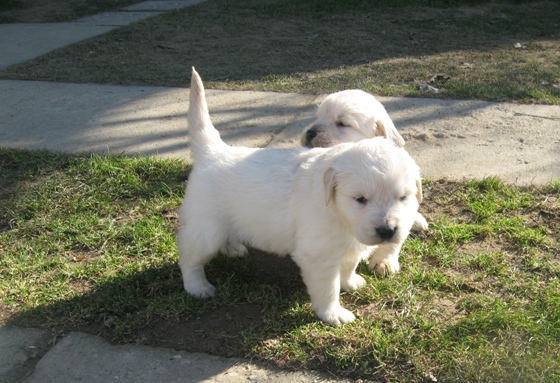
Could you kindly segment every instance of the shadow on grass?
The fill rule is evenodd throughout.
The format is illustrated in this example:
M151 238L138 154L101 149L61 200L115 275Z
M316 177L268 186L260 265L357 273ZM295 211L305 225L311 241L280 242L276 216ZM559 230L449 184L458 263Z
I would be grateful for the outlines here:
M281 258L254 250L245 258L228 259L225 255L217 257L207 267L207 278L217 286L217 297L202 302L184 293L180 271L175 262L162 266L120 276L108 277L103 281L88 285L86 292L76 294L71 298L54 301L11 315L8 324L46 329L56 334L63 334L72 331L81 331L97 335L116 343L133 343L165 347L192 352L201 352L228 357L244 357L260 342L269 336L291 331L298 326L318 320L309 309L306 314L297 313L295 318L291 309L291 305L305 305L309 299L296 265L288 258Z
M374 278L371 289L344 294L342 302L364 318L343 328L321 324L308 307L309 300L295 263L251 249L249 256L240 258L217 257L206 268L208 278L218 289L215 299L200 302L184 293L174 247L170 244L177 222L151 219L169 211L171 206L160 208L158 196L179 206L184 170L179 164L140 159L110 158L105 161L80 161L88 157L8 149L0 151L0 173L17 186L6 200L21 199L35 190L55 190L37 201L38 208L52 200L55 204L43 206L41 218L18 213L19 226L7 219L9 234L20 239L0 243L8 251L24 242L29 257L19 260L16 251L0 259L0 290L2 317L9 316L8 324L38 327L60 334L75 330L96 334L117 343L136 343L205 352L226 357L251 355L289 366L306 352L311 360L299 365L320 367L383 379L384 373L415 378L402 381L424 381L426 371L441 371L444 381L459 381L445 378L446 370L466 368L475 375L478 371L469 364L480 348L488 354L479 360L481 366L495 365L494 336L497 332L505 341L540 337L536 345L529 344L518 360L522 360L534 350L532 364L553 340L558 339L558 271L555 257L556 242L537 244L529 254L487 235L464 236L457 247L449 246L452 239L437 222L421 241L412 240L413 247L403 251L403 270L394 278ZM74 242L46 251L50 263L36 275L32 267L46 261L32 248L35 237L43 236L43 243L61 241L55 226L41 226L59 208L58 215L73 217L72 205L91 187L102 185L95 195L109 198L111 207L123 207L125 213L155 200L155 208L123 217L122 211L106 210L100 216L126 228L108 236L101 230L91 246L92 258L74 252ZM450 191L467 189L464 184L441 181L426 186L434 196L422 204L430 214L458 226L465 226L474 219L467 216L462 194ZM535 202L547 220L536 219L538 212L528 216L535 226L552 227L551 238L556 238L557 202L546 208ZM501 190L500 181L490 179L477 184L479 193ZM32 189L61 179L67 179L65 188ZM152 221L159 230L130 231ZM498 364L511 360L508 349L503 353L500 347ZM523 261L535 251L535 264L529 268ZM126 180L131 184L120 191L113 186ZM461 262L448 262L447 256L465 256ZM525 207L506 214L527 215ZM437 250L435 238L446 247L432 252L430 246ZM106 220L97 220L95 228L103 229ZM495 381L491 379L463 379L461 381ZM505 283L510 284L508 294L504 296ZM77 235L65 228L64 235ZM104 208L99 204L94 204L94 211ZM58 199L65 193L74 198ZM274 345L278 340L282 343L277 350ZM366 274L365 266L361 265L360 272ZM478 254L492 249L492 254ZM552 381L538 378L533 381Z
M113 342L147 344L225 356L245 356L262 338L317 320L310 309L293 313L292 306L305 306L309 300L297 266L288 258L282 258L252 249L247 257L231 258L219 255L206 267L208 279L217 286L217 297L203 301L192 298L184 292L174 244L176 213L186 176L184 164L155 160L71 155L14 149L0 149L1 192L0 197L0 236L7 248L0 262L3 287L1 310L9 324L42 328L59 335L76 330L100 335ZM91 193L95 196L92 203L83 203Z

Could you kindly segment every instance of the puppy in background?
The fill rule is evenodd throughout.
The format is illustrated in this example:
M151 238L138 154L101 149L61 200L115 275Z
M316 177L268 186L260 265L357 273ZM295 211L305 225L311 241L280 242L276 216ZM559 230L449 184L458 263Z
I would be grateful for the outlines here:
M382 104L373 96L361 90L343 90L329 95L320 105L317 112L317 119L309 126L305 128L301 140L302 145L310 148L317 147L330 147L343 142L356 142L363 139L381 136L387 138L397 146L402 148L406 142L397 130Z
M197 298L207 298L215 295L215 288L205 277L204 266L223 248L244 244L279 255L290 255L299 267L316 315L325 322L338 325L354 321L355 315L340 305L339 290L352 290L364 286L366 281L355 272L358 263L369 256L374 246L379 247L374 256L380 268L392 273L399 269L398 255L413 223L422 195L419 168L405 150L382 138L368 139L327 148L264 149L229 146L222 141L210 118L201 79L193 67L188 118L194 163L179 216L182 225L178 231L179 262L185 291Z
M405 141L398 131L382 104L372 95L361 90L354 89L340 91L329 95L320 105L317 111L317 119L304 129L301 138L301 145L311 148L318 147L330 147L341 143L358 141L378 136L386 138L398 147L404 147ZM417 231L428 230L428 222L421 214L417 212L412 229ZM396 271L383 268L379 269L377 261L378 257L374 255L369 261L369 268L384 274Z

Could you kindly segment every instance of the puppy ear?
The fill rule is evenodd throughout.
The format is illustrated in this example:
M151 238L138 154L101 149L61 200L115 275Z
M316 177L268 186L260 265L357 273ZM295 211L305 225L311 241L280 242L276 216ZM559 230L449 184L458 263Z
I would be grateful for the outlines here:
M334 197L335 190L337 182L336 181L334 168L330 168L325 172L324 177L324 183L326 199L326 204L327 206Z
M422 184L422 183L420 178L419 177L416 181L417 190L416 197L418 201L418 202L420 205L423 199Z
M382 136L390 140L398 147L405 147L405 140L396 129L393 124L385 124L380 120L376 121L377 128L375 134L377 136Z

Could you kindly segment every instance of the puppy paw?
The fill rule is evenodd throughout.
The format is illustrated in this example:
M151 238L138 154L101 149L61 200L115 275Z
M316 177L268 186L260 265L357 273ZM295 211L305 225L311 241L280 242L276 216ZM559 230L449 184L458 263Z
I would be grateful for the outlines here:
M400 270L400 266L398 262L391 262L388 260L377 261L372 258L369 262L368 267L371 270L380 275L387 276L387 275L396 273Z
M338 306L326 309L317 309L316 312L317 316L323 321L330 324L337 325L342 325L351 322L355 320L355 315L350 311L345 309L339 305Z
M345 291L355 290L362 287L366 285L366 280L358 274L354 273L348 280L341 280L341 289Z
M213 285L206 280L203 281L191 282L190 283L184 282L184 287L185 291L196 298L203 299L214 297L216 289Z
M427 221L426 220L420 213L416 213L415 221L414 222L412 228L413 231L424 231L428 230L429 226Z
M229 257L240 257L245 256L248 252L248 250L243 244L239 243L235 243L233 244L231 243L221 248L220 252L225 255Z

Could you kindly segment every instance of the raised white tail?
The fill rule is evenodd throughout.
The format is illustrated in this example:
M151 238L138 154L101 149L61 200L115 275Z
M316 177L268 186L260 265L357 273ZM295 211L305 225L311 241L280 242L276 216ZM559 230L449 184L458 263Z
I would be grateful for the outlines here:
M216 130L211 121L206 100L204 87L201 78L193 66L192 71L191 86L189 98L188 124L194 162L201 158L214 146L221 146L225 145L220 136L219 132Z

